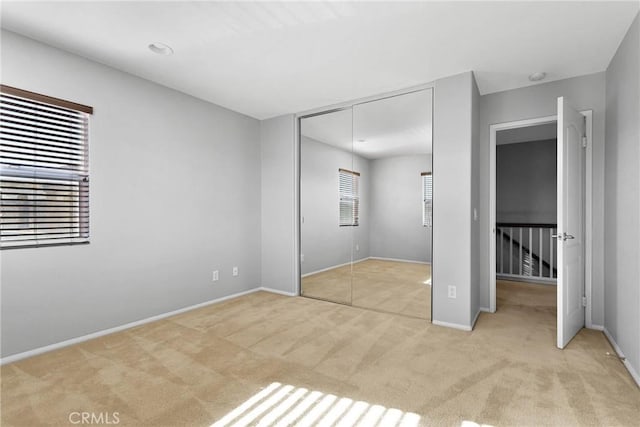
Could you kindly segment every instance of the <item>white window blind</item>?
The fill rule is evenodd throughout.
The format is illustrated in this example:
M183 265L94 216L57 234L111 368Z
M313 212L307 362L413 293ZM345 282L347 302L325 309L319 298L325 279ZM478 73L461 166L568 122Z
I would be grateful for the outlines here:
M89 237L89 175L88 152L88 118L93 109L89 107L2 85L0 92L0 184L1 198L0 247L4 248L56 244L81 243L87 242Z
M360 200L359 193L359 181L360 173L351 171L344 169L339 169L339 194L340 198L339 207L340 216L339 221L339 226L359 226L359 204Z
M422 184L422 190L423 208L422 210L423 226L428 227L432 227L432 176L430 172L421 172Z

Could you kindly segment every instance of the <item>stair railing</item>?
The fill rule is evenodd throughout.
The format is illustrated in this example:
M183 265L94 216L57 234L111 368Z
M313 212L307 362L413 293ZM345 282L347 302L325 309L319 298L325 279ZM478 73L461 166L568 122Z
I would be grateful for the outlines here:
M557 224L503 223L496 223L496 274L498 278L513 280L523 280L541 282L556 282L557 276L557 255L556 240L551 236L557 232Z

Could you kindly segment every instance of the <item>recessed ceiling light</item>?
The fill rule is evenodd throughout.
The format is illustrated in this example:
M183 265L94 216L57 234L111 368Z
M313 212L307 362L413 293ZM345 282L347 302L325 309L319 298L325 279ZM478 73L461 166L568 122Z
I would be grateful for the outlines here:
M148 48L153 52L160 55L169 55L173 54L173 49L169 46L163 43L155 42L148 45Z
M536 72L530 75L529 75L528 79L531 81L539 81L543 80L546 76L546 73L544 72Z

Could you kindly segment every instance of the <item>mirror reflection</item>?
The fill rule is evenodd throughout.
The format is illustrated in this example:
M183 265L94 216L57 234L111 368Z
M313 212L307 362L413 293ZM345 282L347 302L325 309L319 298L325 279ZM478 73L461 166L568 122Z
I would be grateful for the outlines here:
M432 159L432 90L415 92L355 105L350 109L301 119L301 286L303 295L388 312L429 319L431 311Z
M301 295L342 303L351 304L351 278L353 229L358 230L358 238L362 237L361 232L366 226L367 222L359 219L357 213L363 204L367 202L367 197L363 194L366 188L361 188L358 175L342 172L357 170L368 173L361 168L368 166L364 160L352 155L352 109L347 109L302 119L300 125L300 177L301 281Z

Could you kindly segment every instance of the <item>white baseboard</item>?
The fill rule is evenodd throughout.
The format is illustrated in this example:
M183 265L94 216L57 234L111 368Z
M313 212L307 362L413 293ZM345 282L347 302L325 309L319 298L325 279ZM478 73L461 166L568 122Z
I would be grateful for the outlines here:
M606 328L607 327L603 327L604 334L616 352L619 357L624 358L623 363L626 368L631 376L640 388L640 376L631 365L618 345L612 336Z
M472 331L474 327L475 328L476 323L482 310L480 309L479 308L471 324L471 329Z
M298 296L298 294L294 292L289 292L275 289L267 287L262 287L258 289L267 292L273 293L286 296Z
M454 323L440 321L436 320L432 320L432 323L436 325L465 331L471 331L472 327L467 325L463 325Z
M302 278L316 274L324 272L338 268L346 266L351 264L351 262L348 262L340 264L331 266L318 270L307 273L301 275ZM371 257L367 257L356 260L353 261L354 264L368 260Z
M422 264L431 265L431 262L427 262L411 260L393 258L379 257L372 257L374 256L367 258L373 260L391 261L398 262L411 263Z
M107 335L159 320L189 311L231 299L257 292L263 288L256 288L233 294L186 307L157 315L111 328L102 330L78 337L73 338L27 351L7 356L0 359L0 365L6 364L69 346Z
M589 325L586 325L586 328L589 329L600 331L604 331L604 326L600 325L593 324Z
M354 264L368 260L374 260L389 261L411 263L431 265L431 262L426 262L410 260L392 258L376 257L367 257L352 261ZM307 273L301 275L302 278L327 271L346 266L351 264L351 262L348 262L340 264L331 266L318 270Z
M491 308L484 307L480 307L479 310L480 311L482 312L493 313L490 309Z

